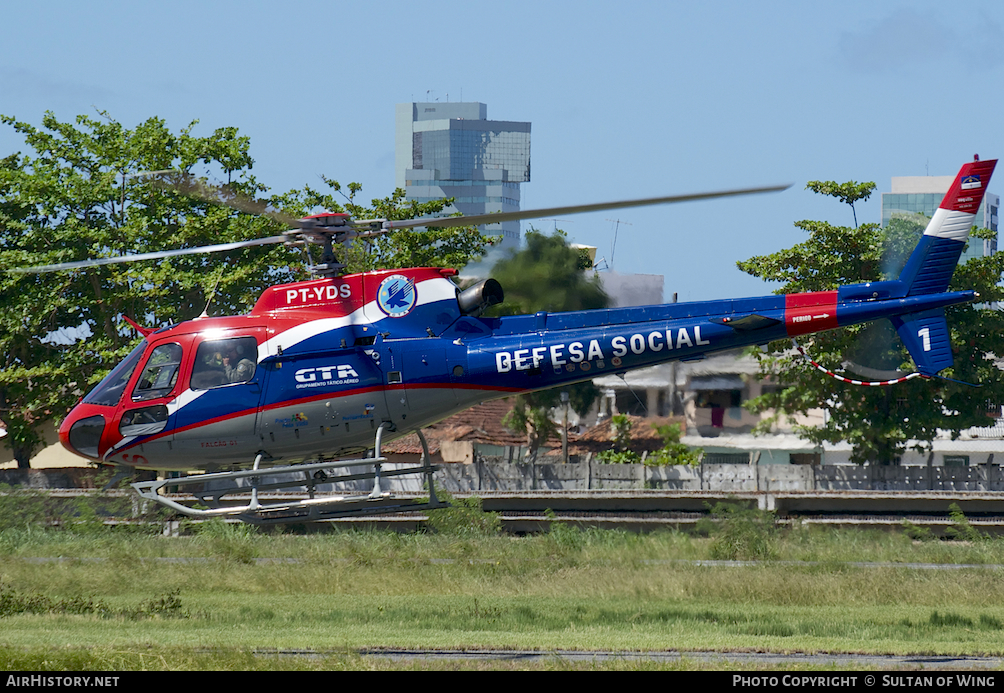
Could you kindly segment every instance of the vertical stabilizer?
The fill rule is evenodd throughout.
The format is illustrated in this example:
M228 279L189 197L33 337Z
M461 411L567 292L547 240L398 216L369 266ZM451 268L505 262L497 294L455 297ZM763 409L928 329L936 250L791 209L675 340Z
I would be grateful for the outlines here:
M981 161L977 160L963 165L899 277L908 286L908 295L939 293L947 290L952 275L967 241L969 233L981 204L997 160Z
M946 292L978 212L997 160L983 161L976 160L963 165L900 275L900 280L907 286L907 296ZM920 373L931 376L953 365L950 337L944 310L937 309L891 318L893 323Z

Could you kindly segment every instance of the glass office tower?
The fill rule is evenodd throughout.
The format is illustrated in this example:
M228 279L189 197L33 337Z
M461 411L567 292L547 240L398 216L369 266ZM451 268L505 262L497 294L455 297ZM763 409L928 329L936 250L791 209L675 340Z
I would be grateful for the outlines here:
M404 188L408 199L422 202L450 197L456 200L446 213L458 211L466 215L520 210L520 183L530 181L530 122L488 121L486 103L447 103L433 102L396 104L395 174L395 187ZM504 222L480 227L485 235L502 235L502 248L518 247L520 242L520 222Z

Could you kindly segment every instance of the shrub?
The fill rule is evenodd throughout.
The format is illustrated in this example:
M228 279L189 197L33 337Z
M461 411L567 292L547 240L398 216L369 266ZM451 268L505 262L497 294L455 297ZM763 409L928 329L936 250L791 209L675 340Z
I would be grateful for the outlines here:
M500 514L493 512L484 512L481 498L476 496L460 499L453 498L449 493L437 488L436 494L438 499L449 503L449 507L430 510L427 515L428 519L427 526L437 533L442 534L465 536L487 536L499 534L502 530Z
M637 453L630 449L632 444L631 431L633 424L628 416L619 414L611 417L611 434L612 448L601 452L597 456L597 460L603 463L616 464L630 464L640 462L640 457Z
M930 541L934 539L934 535L930 527L919 526L908 520L904 519L901 523L905 533L911 540L918 541Z
M662 439L663 446L645 457L644 462L646 466L688 465L695 466L699 464L704 450L693 448L681 443L682 429L679 424L671 423L662 425L652 424L653 429L657 431ZM643 462L641 455L630 449L632 444L631 436L632 422L626 415L616 415L611 418L612 448L601 452L596 456L600 462L614 464L629 464Z
M712 558L719 560L749 560L774 558L776 554L777 528L774 513L747 507L739 503L720 502L709 508L713 521L710 531L712 539L710 550Z
M952 522L950 526L946 528L946 535L949 539L961 541L976 542L983 540L987 536L974 528L956 503L952 503L949 507L949 517Z
M653 428L658 432L663 442L663 447L647 457L644 463L649 466L686 465L694 466L699 465L703 450L699 448L692 448L680 442L682 434L682 429L680 425L675 423L660 425L652 424Z
M55 614L94 615L105 618L118 617L135 620L151 618L190 618L189 612L182 607L179 589L141 603L138 607L114 610L102 601L78 596L61 599L56 599L37 593L24 594L0 582L0 618L26 614Z

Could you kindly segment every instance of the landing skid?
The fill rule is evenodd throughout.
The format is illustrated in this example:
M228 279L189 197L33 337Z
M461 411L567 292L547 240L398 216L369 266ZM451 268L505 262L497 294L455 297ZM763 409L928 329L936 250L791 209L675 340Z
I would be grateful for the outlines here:
M188 477L139 482L131 484L141 497L193 518L232 517L252 524L277 524L314 521L345 516L362 516L447 507L448 503L437 500L433 480L434 466L430 464L430 456L424 435L418 431L423 451L421 465L390 470L381 469L387 458L380 455L382 435L390 424L382 424L376 433L373 457L332 460L260 469L264 454L258 454L251 470L201 474ZM381 479L408 474L425 474L430 499L424 502L406 499L395 499L381 488ZM315 497L316 487L321 484L363 480L373 479L372 491L366 496L331 496ZM310 498L302 500L264 504L259 502L259 492L307 487ZM197 487L192 492L207 509L194 508L160 494L165 487ZM250 492L250 501L243 505L224 505L223 498L237 494L245 495ZM366 472L334 475L333 470L356 466L371 467ZM292 475L290 479L264 483L264 476ZM212 487L233 482L222 488Z

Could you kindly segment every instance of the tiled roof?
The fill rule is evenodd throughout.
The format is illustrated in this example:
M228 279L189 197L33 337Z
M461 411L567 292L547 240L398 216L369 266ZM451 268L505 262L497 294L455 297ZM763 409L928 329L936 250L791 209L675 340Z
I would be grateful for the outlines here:
M661 448L663 444L661 437L654 427L675 422L680 425L685 434L686 424L684 417L658 417L646 418L630 415L626 416L633 424L631 429L632 449L639 452L646 451L653 451ZM582 454L586 452L598 452L610 449L613 441L612 424L612 419L605 419L570 442L570 454Z
M526 433L511 431L502 424L502 420L513 406L513 399L507 398L482 403L423 429L431 454L436 454L439 450L441 441L468 441L501 446L518 446L526 444ZM421 445L417 434L410 434L383 445L383 452L402 454L421 452Z
M467 441L489 445L518 447L526 445L526 433L511 431L502 424L502 420L513 406L513 399L508 398L482 403L423 429L431 454L435 456L440 450L442 442ZM628 416L633 423L632 431L633 449L640 451L653 451L662 447L662 439L653 427L669 423L678 423L685 429L686 424L684 418L647 418ZM610 449L612 443L611 422L607 419L580 435L571 433L569 437L570 454L582 454ZM392 454L420 454L422 450L418 435L413 433L384 444L382 452ZM560 433L549 439L544 447L561 449Z

